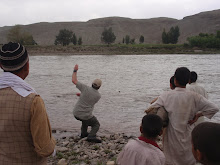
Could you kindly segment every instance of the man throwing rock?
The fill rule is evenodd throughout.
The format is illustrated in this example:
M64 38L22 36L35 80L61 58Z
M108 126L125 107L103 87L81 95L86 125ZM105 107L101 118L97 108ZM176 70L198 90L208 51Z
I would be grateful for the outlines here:
M81 131L81 138L87 137L87 141L91 142L100 143L101 143L101 140L96 138L96 133L98 132L100 125L100 124L96 117L92 114L94 107L94 105L98 102L101 97L101 96L98 90L101 86L102 82L100 79L95 79L93 82L91 87L87 86L88 85L83 84L77 80L77 76L78 66L76 63L72 76L72 81L81 92L79 99L76 104L73 110L73 114L76 119L81 121L82 122ZM88 134L88 126L91 126L91 130Z

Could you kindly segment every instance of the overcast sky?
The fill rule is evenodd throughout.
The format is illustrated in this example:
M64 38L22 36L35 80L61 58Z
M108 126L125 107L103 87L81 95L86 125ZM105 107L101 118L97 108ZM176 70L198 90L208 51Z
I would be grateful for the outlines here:
M58 22L81 21L87 21L91 19L114 16L127 17L135 19L145 19L159 17L167 17L179 19L183 19L183 17L196 14L205 11L209 11L213 10L220 9L220 0L61 0L0 0L0 27L13 25L20 24L29 24L41 22Z

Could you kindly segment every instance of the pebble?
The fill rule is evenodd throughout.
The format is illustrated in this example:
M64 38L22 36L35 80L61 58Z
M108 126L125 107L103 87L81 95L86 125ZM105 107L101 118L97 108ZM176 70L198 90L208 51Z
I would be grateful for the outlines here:
M67 163L65 159L63 158L59 160L57 164L58 165L67 165Z
M118 155L121 151L130 138L135 138L133 137L118 133L119 134L115 134L103 136L98 137L102 140L102 143L93 143L86 141L86 138L80 139L80 137L78 136L73 136L70 138L66 137L62 137L59 139L57 139L56 149L56 153L57 153L55 157L50 156L48 159L48 164L51 165L65 165L69 164L74 165L72 164L79 165L95 165L99 164L104 165L114 165L116 164L116 160Z

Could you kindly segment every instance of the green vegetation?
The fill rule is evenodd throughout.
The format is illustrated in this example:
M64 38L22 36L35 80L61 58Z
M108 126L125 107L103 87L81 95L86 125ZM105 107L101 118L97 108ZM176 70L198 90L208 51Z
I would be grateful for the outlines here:
M171 27L169 32L166 33L165 30L165 28L162 34L162 42L165 44L171 44L169 43L174 44L176 44L178 41L178 39L180 35L179 27L177 26L175 27Z
M54 44L57 45L67 46L68 45L71 43L74 43L72 44L77 45L77 39L76 34L69 30L65 29L61 29L59 32L59 33L56 37ZM78 44L81 45L82 45L82 39L83 38L79 37Z
M106 149L106 150L103 151L107 154L111 153L111 150Z
M135 44L135 38L133 38L131 39L129 35L127 35L123 38L122 43L127 45L130 44ZM144 43L144 38L141 38L139 40L140 42L143 40ZM141 37L143 37L142 35ZM140 40L141 39L141 41Z
M112 30L111 26L109 29L107 29L105 28L101 35L101 41L109 45L110 44L115 42L116 37L113 31Z
M127 35L125 37L125 43L128 44L130 43L130 37L131 36Z
M94 148L94 150L99 150L101 148L99 146L95 145Z
M125 45L127 44L112 44L110 45L70 45L63 47L62 45L52 46L37 46L39 45L31 46L27 46L28 51L30 55L128 55L155 54L220 54L220 48L196 48L188 46L185 44L131 44Z
M64 154L61 152L57 152L56 156L57 156L58 159L60 159L64 158Z
M36 42L34 40L32 35L27 32L21 31L21 27L19 25L15 25L17 26L12 27L9 31L7 35L7 40L13 42L17 42L23 45L36 45Z
M79 37L78 41L78 45L82 45L82 37Z
M193 36L188 38L189 46L193 47L206 48L220 48L220 31L217 31L216 35L213 34L201 33L197 36Z
M86 164L90 164L92 162L90 160L86 160L84 161Z
M135 38L133 38L130 40L130 44L135 44Z
M141 44L144 43L144 36L141 35L139 39L139 43Z
M75 46L77 43L77 38L75 34L75 32L72 37L72 42Z
M58 36L56 36L55 43L54 44L56 45L60 44L64 46L69 45L72 40L73 32L69 30L65 29L61 29L63 30L60 30Z
M97 165L104 165L106 164L100 161L99 162L98 160Z

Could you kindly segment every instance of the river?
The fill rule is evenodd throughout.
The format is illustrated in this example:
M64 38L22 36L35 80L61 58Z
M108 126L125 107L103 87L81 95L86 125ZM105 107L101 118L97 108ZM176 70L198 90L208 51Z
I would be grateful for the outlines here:
M71 81L73 69L75 64L79 64L78 81L91 85L92 81L97 78L102 79L103 84L99 91L102 96L99 102L95 105L94 114L99 120L101 125L99 134L119 133L123 132L127 134L136 135L139 133L139 128L141 120L144 114L144 110L148 107L150 102L164 91L169 90L169 79L174 73L177 67L185 66L192 70L196 71L198 75L198 83L205 87L208 92L209 99L220 107L220 55L90 55L76 55L72 56L30 56L30 73L25 82L31 84L42 97L44 99L51 125L53 129L72 131L74 135L79 133L81 123L74 118L72 112L74 105L78 98L75 94L79 91ZM216 122L220 122L220 112L213 117L212 121Z

